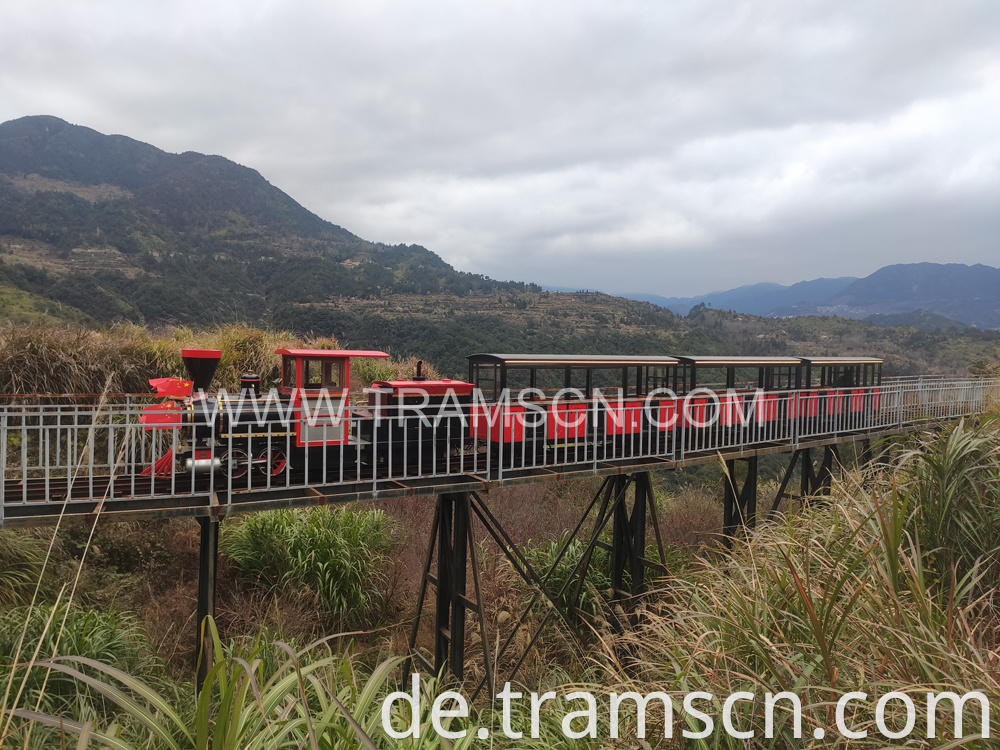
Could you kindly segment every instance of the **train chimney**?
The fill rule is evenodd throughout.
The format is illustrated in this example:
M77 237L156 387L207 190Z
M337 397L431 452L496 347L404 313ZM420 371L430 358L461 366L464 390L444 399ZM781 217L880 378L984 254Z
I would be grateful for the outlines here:
M247 394L251 396L260 397L260 384L261 380L259 376L253 373L246 373L240 377L240 388L241 394Z
M415 382L427 380L422 374L422 366L423 362L418 359L416 366L416 373L413 379Z
M183 349L182 358L193 385L192 392L208 391L221 357L221 351L212 349Z

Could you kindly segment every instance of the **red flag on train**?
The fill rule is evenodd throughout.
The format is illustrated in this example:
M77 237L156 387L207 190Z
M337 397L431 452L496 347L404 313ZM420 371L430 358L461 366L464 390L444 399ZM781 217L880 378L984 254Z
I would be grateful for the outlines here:
M173 377L151 379L148 381L150 385L156 392L159 397L170 398L185 398L191 395L193 383L191 380L185 380Z
M175 402L169 401L144 407L138 421L144 425L146 430L150 430L173 427L182 423L182 406Z

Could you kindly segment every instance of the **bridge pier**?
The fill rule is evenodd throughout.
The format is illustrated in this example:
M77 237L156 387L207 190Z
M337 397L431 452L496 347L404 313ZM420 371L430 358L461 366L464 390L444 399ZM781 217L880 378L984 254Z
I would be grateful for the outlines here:
M652 483L648 472L607 477L548 569L540 576L478 493L447 493L438 495L409 642L409 656L404 666L404 679L408 678L415 660L434 675L448 671L460 682L464 679L466 616L471 611L478 615L485 673L472 695L473 700L484 687L494 694L496 681L491 667L505 655L538 600L547 599L550 605L507 679L512 680L553 616L561 619L568 629L576 629L572 614L578 604L595 547L609 550L613 594L611 623L619 630L635 624L634 609L645 590L646 570L650 568L666 574L665 557L658 528ZM474 518L492 538L518 574L534 592L523 613L496 653L490 653L473 528ZM556 593L550 585L553 575L600 501L586 549ZM416 648L422 614L430 585L435 588L433 663ZM645 558L647 519L653 522L660 563ZM599 538L611 523L611 544ZM470 564L474 592L471 598L467 595ZM628 489L634 488L631 509L628 502ZM624 617L617 616L619 607Z
M196 640L197 668L196 686L200 693L206 677L214 663L214 643L207 626L207 618L215 618L215 612L219 530L220 524L218 519L209 517L197 517L201 528L200 541L197 613Z
M724 509L723 532L726 545L730 546L732 538L740 527L751 528L755 527L757 508L758 459L755 455L744 459L732 459L725 461L725 475L723 479L723 491ZM736 475L737 462L746 464L746 475L741 486L738 486Z
M460 682L464 679L466 617L468 610L478 613L484 650L484 666L487 683L492 695L493 683L491 666L486 649L486 627L475 541L472 534L472 506L469 492L438 494L414 618L409 641L409 657L404 666L404 681L408 676L415 658L424 668L437 676L448 670ZM434 662L430 662L415 648L428 585L436 588L434 640ZM467 598L469 564L472 568L474 599ZM436 575L432 573L436 553Z
M829 495L832 483L834 467L841 465L839 450L835 443L824 447L823 457L817 467L812 459L812 448L803 448L793 451L768 515L769 518L775 513L792 479L797 463L800 463L800 499L803 503L810 496L822 497Z

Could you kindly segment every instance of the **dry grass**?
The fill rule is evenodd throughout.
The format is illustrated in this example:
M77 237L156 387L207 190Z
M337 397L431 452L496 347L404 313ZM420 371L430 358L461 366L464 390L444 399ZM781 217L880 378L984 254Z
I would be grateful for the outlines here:
M101 331L31 325L0 329L0 394L56 394L149 393L148 379L167 376L186 377L181 351L187 348L219 349L222 356L213 383L232 392L238 389L240 376L251 372L259 375L265 390L280 381L280 357L274 352L281 348L338 349L337 339L326 337L302 338L285 331L269 331L242 324L231 324L208 330L196 330L185 327L168 328L154 334L144 327L128 324ZM407 379L415 376L417 359L412 357L404 360L359 359L352 361L352 390L359 392L376 380ZM441 375L434 367L425 363L422 371L427 378L437 378Z
M794 739L789 715L778 713L776 737L764 738L762 703L737 704L737 726L757 731L754 748L890 747L875 725L874 701L890 691L908 693L917 706L917 726L906 746L934 748L952 735L952 721L945 710L938 715L939 739L920 738L926 691L982 692L994 699L1000 692L996 611L992 601L997 565L997 488L1000 484L1000 454L995 423L973 429L956 426L925 439L888 476L867 485L854 475L835 485L828 504L804 508L799 514L759 528L725 558L706 558L671 579L668 598L652 601L640 629L624 639L631 660L619 661L622 643L609 644L607 666L618 675L607 687L647 694L656 689L681 698L688 692L700 689L716 696L716 702L704 711L719 716L723 697L741 689L762 698L766 692L790 691L798 695L804 708L803 739ZM854 729L869 731L866 741L835 737L832 708L839 696L851 691L866 691L872 702L850 719ZM966 708L965 732L974 736L980 724L977 709ZM747 747L722 735L719 729L707 742L713 747ZM967 524L984 518L989 516L979 537L970 540ZM827 738L813 741L813 728L825 727ZM962 747L993 747L969 737ZM899 712L889 711L889 726L901 725ZM995 737L1000 717L992 716L991 729ZM951 576L941 569L943 560L950 561Z

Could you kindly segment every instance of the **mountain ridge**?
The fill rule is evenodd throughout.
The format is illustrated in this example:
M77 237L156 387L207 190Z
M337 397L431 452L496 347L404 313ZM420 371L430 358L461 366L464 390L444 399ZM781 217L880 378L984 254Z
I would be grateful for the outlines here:
M970 326L982 329L1000 329L1000 269L982 264L935 263L923 262L911 264L893 264L879 269L866 277L822 278L785 286L765 282L688 298L671 298L630 293L629 298L645 300L685 315L698 305L773 318L831 315L869 321L881 326L886 319L908 320L910 324L930 330L939 327Z

